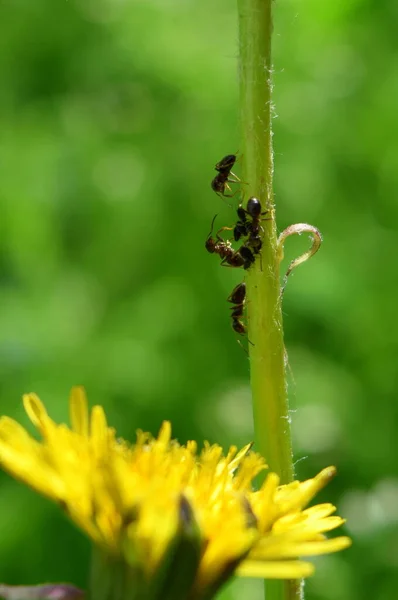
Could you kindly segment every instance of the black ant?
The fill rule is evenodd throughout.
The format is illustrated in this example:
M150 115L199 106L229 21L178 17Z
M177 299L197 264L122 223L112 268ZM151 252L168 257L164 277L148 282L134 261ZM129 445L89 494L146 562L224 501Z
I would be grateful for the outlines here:
M234 240L239 241L241 237L245 237L249 235L250 229L250 223L248 222L246 217L247 211L240 205L237 210L238 220L233 229L234 235Z
M211 229L205 244L206 250L210 253L215 253L219 255L222 260L220 265L234 267L242 267L246 270L254 263L255 259L253 252L246 246L242 245L236 252L232 247L230 242L225 240L218 234L222 231L229 228L225 227L221 228L216 234L216 238L211 237L215 220L217 216L216 214L211 225Z
M240 205L237 210L238 220L233 229L234 235L234 240L239 241L241 237L245 237L249 235L250 228L250 224L247 220L246 215L247 213L245 209Z
M237 156L235 154L231 154L226 156L214 166L218 173L211 183L211 187L218 195L226 197L232 197L236 193L226 194L226 190L233 192L228 184L229 183L239 183L240 181L238 177L231 171L236 161ZM230 176L234 178L232 180Z
M216 234L216 238L211 237L215 220L217 216L216 214L211 225L211 229L206 241L205 246L206 250L210 253L215 253L219 255L222 260L222 265L225 261L229 266L240 267L244 265L245 259L237 252L232 248L231 244L228 240L226 241L218 234L226 228L221 228Z
M259 200L253 197L250 197L245 210L241 205L237 208L238 220L234 228L234 238L237 242L241 237L249 237L246 244L252 248L254 254L258 254L260 251L263 243L260 234L262 227L260 223L261 217L269 212L267 211L262 212L261 208L261 204ZM251 216L251 221L248 222L247 215Z
M231 308L232 326L233 330L240 335L244 335L246 332L246 328L240 319L243 317L244 308L245 304L246 290L246 285L243 281L235 287L230 295L227 300L229 302L236 305Z
M244 260L243 268L246 270L250 268L250 267L255 261L255 257L253 253L247 245L243 244L239 249L237 252L239 253Z
M243 305L245 301L246 293L246 284L247 283L243 282L237 285L233 290L227 300L233 304L238 305Z
M237 333L241 335L246 335L246 327L242 321L246 299L246 285L243 281L235 287L230 295L227 300L227 301L235 305L231 308L232 326L233 330ZM253 344L248 338L248 342L253 345ZM243 349L247 352L245 348Z
M267 211L262 212L261 204L259 200L253 197L248 200L246 209L248 213L252 220L249 226L249 236L248 245L252 248L254 253L257 254L260 252L262 245L262 239L260 235L260 231L264 231L261 225L261 216L267 214Z
M237 156L236 154L230 154L232 155L227 155L220 161L215 165L215 169L219 172L221 172L227 170L230 172L236 162Z
M267 214L268 210L262 212L262 207L260 201L254 197L250 197L247 203L246 212L251 216L252 220L252 230L256 229L256 232L260 231L261 225L260 226L261 216Z

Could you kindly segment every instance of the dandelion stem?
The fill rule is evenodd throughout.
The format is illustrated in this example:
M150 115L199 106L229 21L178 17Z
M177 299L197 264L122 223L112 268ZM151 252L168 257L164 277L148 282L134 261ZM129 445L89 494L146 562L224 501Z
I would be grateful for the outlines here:
M280 475L282 484L291 481L293 473L291 444L285 375L285 361L280 294L279 259L277 248L277 239L272 190L272 177L273 167L271 121L271 66L270 49L271 27L271 0L238 0L240 29L241 83L241 115L243 127L243 179L248 182L247 196L253 195L259 198L263 206L270 210L271 219L262 223L265 233L261 255L248 273L247 284L249 323L249 339L254 343L250 348L250 358L257 448L265 454L270 468Z
M250 345L250 362L256 444L258 449L266 458L271 470L279 474L283 483L289 483L293 477L292 451L285 371L285 351L283 338L278 249L272 186L273 166L272 136L271 123L272 117L271 94L272 89L271 70L272 0L238 0L240 61L240 96L242 131L242 179L248 184L244 186L245 197L256 196L264 208L269 210L270 219L262 223L265 231L261 256L250 270L247 279L247 300L249 323L248 336L253 345ZM267 600L297 600L301 598L300 582L265 581Z

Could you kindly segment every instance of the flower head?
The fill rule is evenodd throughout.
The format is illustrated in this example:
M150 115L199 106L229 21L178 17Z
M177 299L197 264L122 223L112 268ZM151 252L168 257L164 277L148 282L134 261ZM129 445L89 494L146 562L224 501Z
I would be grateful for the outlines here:
M23 396L26 413L41 435L41 441L35 440L15 421L7 417L0 418L0 463L11 474L61 505L73 521L90 537L103 554L123 563L138 573L142 582L154 582L157 573L162 573L162 582L170 581L166 566L172 567L174 560L186 561L183 573L191 573L186 582L187 597L194 599L209 597L209 590L215 590L234 572L243 576L270 578L299 578L313 573L312 563L298 559L307 556L338 551L351 545L348 537L326 538L323 534L340 526L345 521L334 515L335 507L328 503L306 508L316 494L335 474L334 466L325 469L313 479L280 486L277 474L268 473L260 490L253 491L252 480L267 467L264 460L248 446L239 451L232 446L225 456L220 446L206 444L200 452L193 440L184 446L171 439L171 425L164 422L156 439L140 431L133 446L115 437L115 431L108 426L102 406L94 406L89 415L84 389L77 387L72 390L70 401L71 427L55 424L35 393Z

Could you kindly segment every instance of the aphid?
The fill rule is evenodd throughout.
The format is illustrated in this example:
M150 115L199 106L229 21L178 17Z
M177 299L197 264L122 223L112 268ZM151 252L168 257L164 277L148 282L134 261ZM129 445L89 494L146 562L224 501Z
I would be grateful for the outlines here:
M215 169L219 172L218 173L211 183L211 187L218 195L226 197L233 197L236 192L230 194L224 193L227 191L232 192L231 187L227 184L232 183L239 183L240 181L238 177L231 171L236 161L236 155L232 154L226 156L220 161L215 165Z

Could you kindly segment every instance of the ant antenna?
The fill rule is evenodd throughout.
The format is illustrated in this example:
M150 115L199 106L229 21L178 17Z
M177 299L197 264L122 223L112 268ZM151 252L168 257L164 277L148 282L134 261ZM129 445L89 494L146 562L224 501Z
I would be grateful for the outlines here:
M211 229L208 235L207 239L209 239L211 236L213 232L214 223L216 218L217 218L218 214L216 214L213 218L211 224Z

